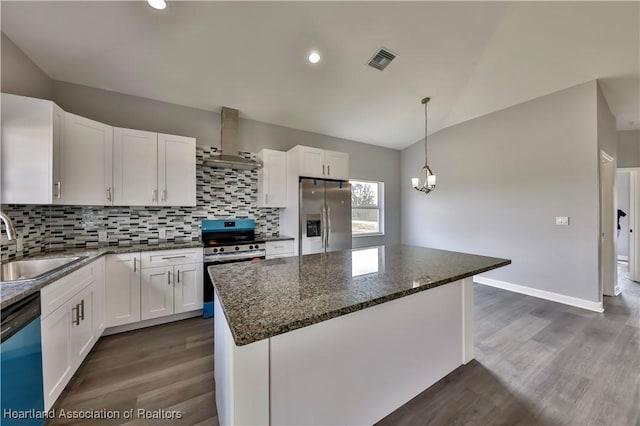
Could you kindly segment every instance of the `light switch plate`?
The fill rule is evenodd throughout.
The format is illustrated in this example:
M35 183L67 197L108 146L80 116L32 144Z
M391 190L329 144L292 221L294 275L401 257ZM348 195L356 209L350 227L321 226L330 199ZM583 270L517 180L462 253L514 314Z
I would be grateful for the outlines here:
M569 217L565 216L557 216L556 219L556 225L561 226L568 226L569 224Z
M160 228L159 231L159 239L166 239L167 237L167 232L165 228Z
M23 239L22 237L18 237L16 240L16 250L17 252L21 252L23 249Z
M108 235L106 230L99 230L98 233L98 242L107 242L108 238Z

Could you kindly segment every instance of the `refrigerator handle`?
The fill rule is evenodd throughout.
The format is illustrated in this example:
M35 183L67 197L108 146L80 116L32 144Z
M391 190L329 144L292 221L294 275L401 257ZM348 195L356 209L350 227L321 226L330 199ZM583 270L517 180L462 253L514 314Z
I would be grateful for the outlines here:
M321 222L320 226L321 230L321 245L324 250L325 247L325 237L326 233L325 224L326 219L325 218L325 206L323 205L321 209Z
M330 243L331 229L331 214L330 207L327 206L327 229L326 236L327 234L326 243L327 248L328 248Z

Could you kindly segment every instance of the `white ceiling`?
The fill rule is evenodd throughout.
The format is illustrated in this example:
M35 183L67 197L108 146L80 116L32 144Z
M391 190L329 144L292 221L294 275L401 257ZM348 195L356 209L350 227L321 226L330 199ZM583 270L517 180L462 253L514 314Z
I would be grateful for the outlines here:
M640 11L638 2L370 2L171 2L165 11L155 11L142 2L2 2L2 30L51 78L218 112L223 105L240 109L242 117L393 148L403 148L424 137L422 97L429 96L429 133L437 130L562 89L594 79L601 79L603 90L620 129L640 127ZM382 45L399 56L383 73L365 65L370 57ZM322 62L311 66L305 59L312 48L322 52Z

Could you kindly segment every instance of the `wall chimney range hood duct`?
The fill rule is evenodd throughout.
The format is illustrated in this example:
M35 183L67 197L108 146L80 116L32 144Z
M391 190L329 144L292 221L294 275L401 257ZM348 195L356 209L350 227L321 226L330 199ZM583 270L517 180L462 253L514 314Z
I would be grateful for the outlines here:
M202 161L205 165L216 168L226 168L248 170L259 169L263 165L256 161L244 158L239 155L239 142L238 138L239 116L239 110L227 107L223 107L221 113L221 142L222 154L212 156Z

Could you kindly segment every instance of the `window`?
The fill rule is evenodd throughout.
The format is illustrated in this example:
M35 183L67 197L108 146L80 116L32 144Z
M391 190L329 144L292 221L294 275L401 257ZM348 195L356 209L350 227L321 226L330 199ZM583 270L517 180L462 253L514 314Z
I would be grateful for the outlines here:
M352 220L352 236L384 235L383 222L383 182L351 180Z

